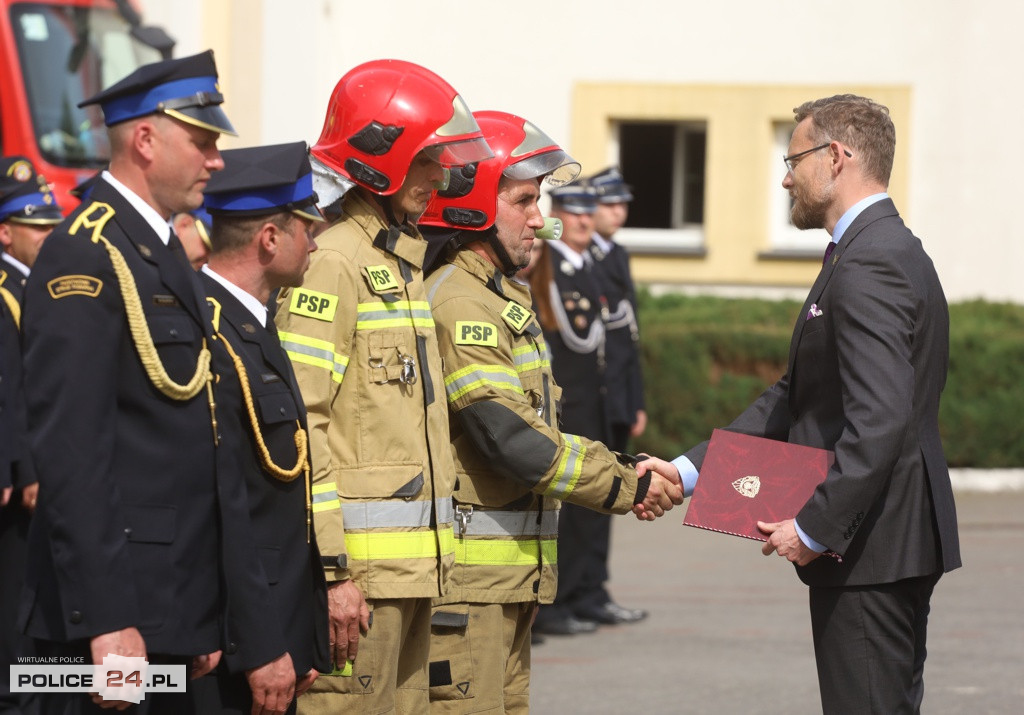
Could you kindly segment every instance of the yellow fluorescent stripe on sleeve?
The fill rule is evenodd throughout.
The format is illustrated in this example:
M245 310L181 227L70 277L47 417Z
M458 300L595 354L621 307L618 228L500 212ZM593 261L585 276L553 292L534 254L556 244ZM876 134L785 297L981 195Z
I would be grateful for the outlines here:
M330 482L313 485L310 491L312 512L317 513L342 508L337 493L335 482L331 481Z
M329 342L293 333L281 331L279 335L280 343L293 362L305 364L331 371L333 380L338 383L342 382L349 362L349 358L334 351L334 344Z
M451 528L442 528L436 533L432 531L397 532L368 531L345 534L346 549L349 559L366 560L436 558L440 555L450 554L454 549L454 536Z
M515 371L503 365L491 365L471 364L450 374L444 381L449 402L453 402L471 391L487 386L495 387L499 389L512 391L519 395L525 394Z
M535 566L542 560L543 564L550 565L557 563L557 539L552 539L523 541L501 540L458 539L456 543L456 562L461 564L483 566Z
M563 448L561 457L551 482L545 492L546 495L562 499L566 498L573 490L580 476L586 451L586 447L577 435L562 434Z
M428 301L396 301L391 303L380 302L360 303L357 307L357 318L356 329L360 330L396 327L434 327L434 322Z

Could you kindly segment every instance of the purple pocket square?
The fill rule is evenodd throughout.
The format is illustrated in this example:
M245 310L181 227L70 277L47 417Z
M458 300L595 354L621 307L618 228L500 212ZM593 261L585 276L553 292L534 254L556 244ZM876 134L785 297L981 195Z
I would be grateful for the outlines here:
M822 316L823 312L816 304L812 304L805 318L805 322L806 321Z

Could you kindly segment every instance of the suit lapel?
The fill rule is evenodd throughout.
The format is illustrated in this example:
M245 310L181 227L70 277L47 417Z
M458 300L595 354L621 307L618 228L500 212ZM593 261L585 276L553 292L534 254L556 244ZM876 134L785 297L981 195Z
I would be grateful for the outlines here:
M849 250L863 230L872 223L882 218L899 215L891 199L884 199L863 210L844 232L840 243L833 252L829 261L822 269L811 288L796 322L790 348L788 363L788 374L793 374L796 353L800 342L811 306L819 303L826 287L841 260L842 255Z

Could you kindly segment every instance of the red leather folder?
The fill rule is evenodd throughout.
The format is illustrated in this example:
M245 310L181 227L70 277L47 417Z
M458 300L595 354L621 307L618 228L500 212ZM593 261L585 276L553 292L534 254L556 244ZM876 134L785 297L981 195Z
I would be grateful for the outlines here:
M834 452L716 429L713 433L683 523L692 526L762 541L768 538L757 529L757 521L776 522L795 517L825 477L834 460Z

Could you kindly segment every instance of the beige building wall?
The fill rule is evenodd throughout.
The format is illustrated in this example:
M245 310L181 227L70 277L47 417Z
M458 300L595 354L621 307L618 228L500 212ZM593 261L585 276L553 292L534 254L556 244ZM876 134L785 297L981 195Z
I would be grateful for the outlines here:
M1024 21L1024 4L995 0L862 0L858 3L744 0L724 3L667 3L662 0L520 0L512 5L465 0L358 2L351 0L139 0L148 21L165 26L179 40L178 55L214 47L221 67L227 112L243 135L229 146L317 139L333 84L350 68L371 58L394 57L424 64L451 81L474 109L503 109L525 115L582 158L587 173L604 168L610 157L608 117L669 111L706 111L709 126L704 258L672 255L636 258L636 271L643 278L700 288L805 288L816 270L811 259L766 259L766 217L781 191L769 123L788 119L791 108L803 100L835 91L864 91L889 104L897 121L897 172L892 193L908 224L924 241L952 300L976 296L1024 302L1024 242L1015 210L1023 188L1011 150L1024 101L1015 84L1024 56L1018 33Z

